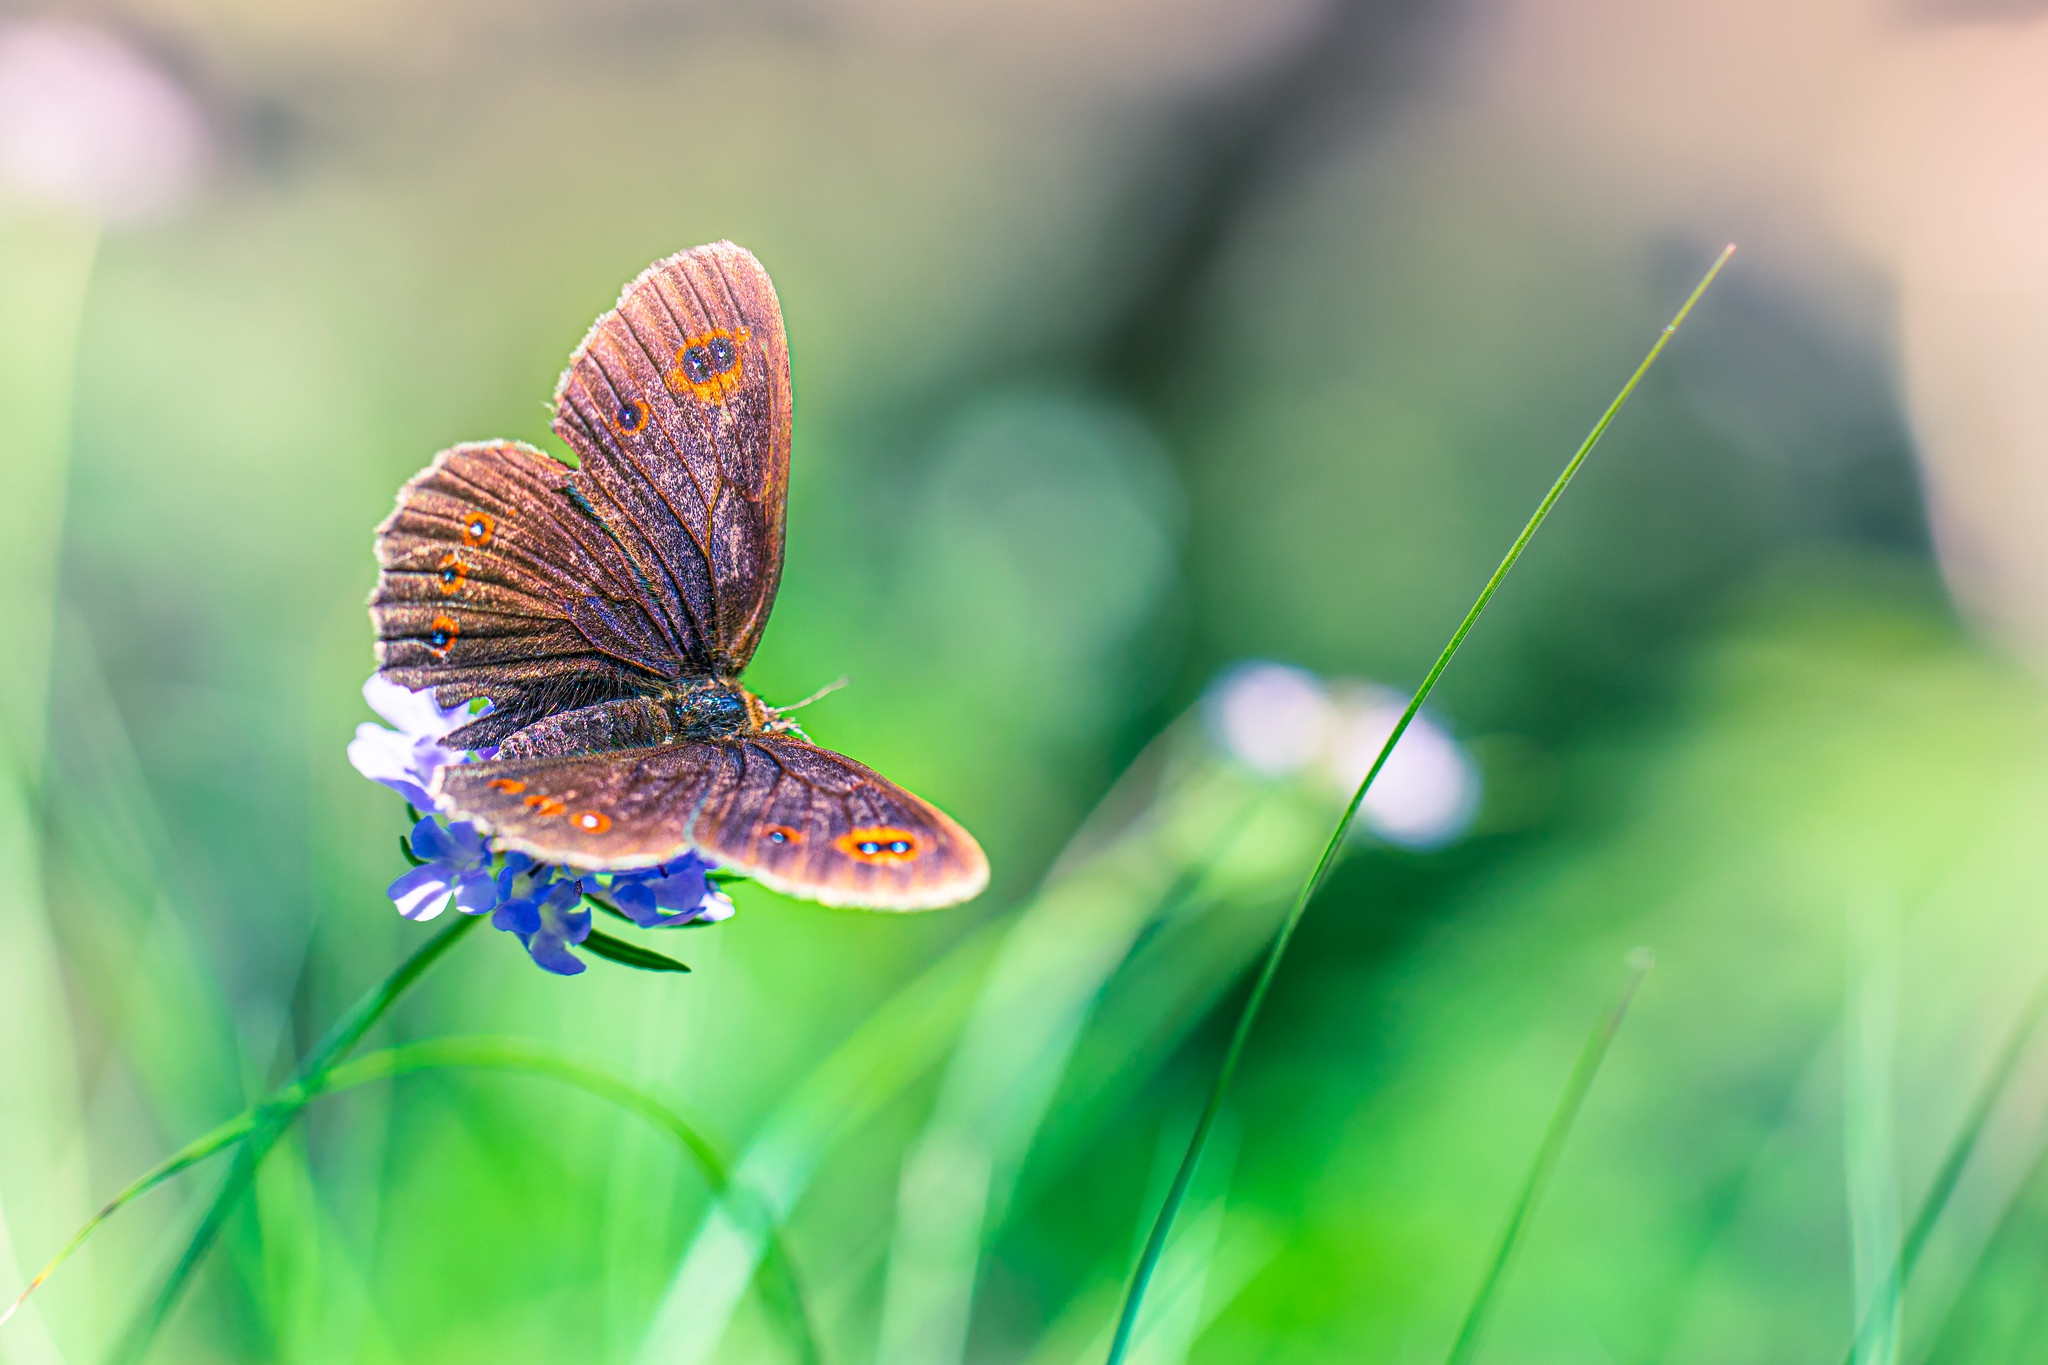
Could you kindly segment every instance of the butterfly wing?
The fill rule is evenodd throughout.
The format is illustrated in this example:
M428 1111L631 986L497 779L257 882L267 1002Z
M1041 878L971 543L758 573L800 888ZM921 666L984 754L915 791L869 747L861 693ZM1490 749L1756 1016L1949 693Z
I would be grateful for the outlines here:
M396 509L376 531L380 577L370 600L380 671L409 690L432 686L443 706L485 695L494 703L490 715L458 733L457 743L487 745L545 714L633 693L656 679L676 677L695 660L661 612L661 602L604 526L579 508L568 467L521 442L486 442L459 446L443 452L400 490Z
M600 317L573 354L556 392L556 431L580 457L575 471L520 443L492 442L447 450L401 490L398 508L378 530L379 583L371 601L380 670L407 688L434 687L443 706L485 695L492 712L452 737L468 747L494 743L539 717L641 691L653 680L739 672L758 644L780 577L790 432L788 357L779 306L766 273L750 253L722 241L660 261L627 286L616 309Z
M973 897L987 885L989 864L974 838L942 811L849 758L785 735L741 739L683 743L565 758L517 759L450 766L437 774L433 794L443 808L494 835L500 847L521 850L540 860L605 871L653 866L693 849L776 890L829 905L901 910L933 909Z
M791 425L788 353L779 304L766 271L749 252L727 241L694 248L654 264L626 287L616 308L599 318L572 356L555 393L555 430L582 461L577 481L603 523L614 528L658 598L674 633L712 672L735 677L753 654L770 612L781 573Z

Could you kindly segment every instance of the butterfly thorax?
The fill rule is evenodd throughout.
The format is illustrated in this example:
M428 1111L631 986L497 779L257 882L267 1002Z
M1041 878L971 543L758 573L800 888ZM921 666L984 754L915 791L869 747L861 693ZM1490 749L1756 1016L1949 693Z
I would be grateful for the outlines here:
M518 731L504 740L497 755L502 758L556 757L656 746L674 742L746 738L791 728L776 712L735 680L715 677L680 681L639 696L618 699L549 716Z

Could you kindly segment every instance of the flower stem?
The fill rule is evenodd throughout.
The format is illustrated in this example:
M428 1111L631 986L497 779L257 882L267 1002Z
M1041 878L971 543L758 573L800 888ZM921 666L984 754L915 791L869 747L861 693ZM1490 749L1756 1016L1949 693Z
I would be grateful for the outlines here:
M462 915L400 964L385 980L367 992L333 1026L301 1063L289 1083L256 1109L227 1176L150 1305L130 1326L109 1358L110 1365L135 1365L145 1355L199 1263L255 1177L263 1161L331 1071L411 986L465 935L482 922L482 918Z
M1120 1365L1130 1345L1140 1307L1179 1208L1185 1198L1203 1148L1221 1108L1248 1039L1293 936L1305 912L1336 861L1362 801L1397 744L1507 576L1605 431L1735 250L1732 243L1721 252L1575 452L1518 535L1417 690L1351 798L1313 868L1279 928L1240 1015L1183 1158L1148 1237L1128 1287L1107 1358L1107 1365Z
M1638 948L1629 955L1629 975L1617 1000L1594 1027L1567 1082L1520 1191L1499 1244L1447 1357L1447 1365L1466 1365L1476 1352L1479 1336L1534 1207L1544 1191L1572 1127L1613 1040L1654 960L1648 948Z

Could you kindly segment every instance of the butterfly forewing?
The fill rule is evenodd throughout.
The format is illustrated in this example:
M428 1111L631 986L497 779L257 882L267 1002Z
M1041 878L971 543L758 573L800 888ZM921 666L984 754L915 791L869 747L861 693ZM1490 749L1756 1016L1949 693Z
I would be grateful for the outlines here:
M627 693L655 678L674 675L684 662L680 644L662 628L625 557L564 491L568 467L519 442L486 442L454 447L402 487L396 509L377 530L380 575L370 602L380 668L407 688L433 687L444 706L485 695L495 704L491 720L468 741L485 744L544 714Z
M499 844L547 861L581 867L618 869L651 866L694 850L787 894L836 905L912 911L951 904L980 893L988 879L987 861L972 837L946 814L850 758L780 735L671 745L575 757L501 761L452 766L439 773L434 793L445 809L493 834Z
M782 566L790 442L791 401L788 356L780 309L767 273L750 253L727 241L691 249L653 265L626 288L616 308L600 318L574 353L557 389L555 430L582 461L578 480L596 513L629 551L676 635L713 672L735 676L753 655L773 602Z

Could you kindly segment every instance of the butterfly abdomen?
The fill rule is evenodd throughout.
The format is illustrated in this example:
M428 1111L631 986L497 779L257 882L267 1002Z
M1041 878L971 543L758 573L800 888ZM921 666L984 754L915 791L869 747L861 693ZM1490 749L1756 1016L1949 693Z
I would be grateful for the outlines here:
M763 728L759 702L736 684L713 679L655 694L613 700L552 715L527 726L503 740L497 756L502 759L570 756L653 746L677 741L730 739L760 733Z

